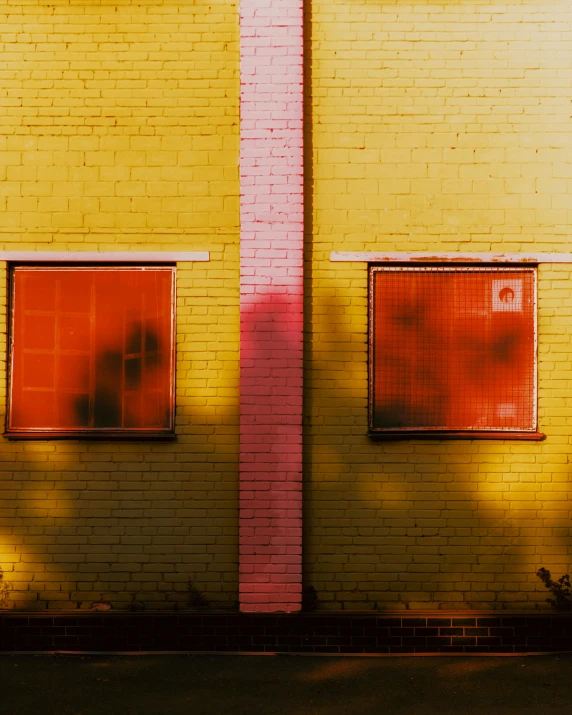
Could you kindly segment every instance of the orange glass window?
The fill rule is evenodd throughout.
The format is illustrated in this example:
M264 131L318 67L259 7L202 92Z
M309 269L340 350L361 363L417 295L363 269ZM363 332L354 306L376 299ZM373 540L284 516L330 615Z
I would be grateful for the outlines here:
M446 268L372 267L370 276L370 430L374 433L496 432L501 433L536 432L536 339L535 270L530 268Z
M15 267L12 272L11 348L10 402L8 432L27 434L48 433L169 432L173 427L173 333L174 269L166 267L141 268L111 267L76 268L60 267Z

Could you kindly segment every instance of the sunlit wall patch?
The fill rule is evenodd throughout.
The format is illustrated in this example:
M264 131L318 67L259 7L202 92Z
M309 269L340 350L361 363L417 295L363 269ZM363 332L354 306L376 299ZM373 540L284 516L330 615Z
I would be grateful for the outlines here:
M395 266L371 266L369 296L369 423L371 436L390 437L418 436L518 437L538 439L536 400L536 269L531 267Z

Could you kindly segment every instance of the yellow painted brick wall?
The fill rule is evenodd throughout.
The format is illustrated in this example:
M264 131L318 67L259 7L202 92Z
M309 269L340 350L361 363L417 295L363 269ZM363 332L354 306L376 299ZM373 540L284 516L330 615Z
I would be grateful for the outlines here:
M3 249L211 251L210 263L179 264L177 272L177 442L148 444L75 441L0 442L0 566L12 587L7 606L19 608L84 608L101 599L123 608L134 598L150 608L186 607L189 578L213 606L231 607L237 599L238 216L238 14L235 0L115 0L51 0L0 0L0 244ZM2 332L6 333L6 265L1 277ZM0 376L3 413L5 405L5 378ZM5 350L2 346L2 368L5 375Z
M365 264L329 263L330 251L570 251L571 221L570 195L572 184L570 98L572 79L572 8L569 2L509 1L493 2L371 2L364 0L313 0L310 10L312 56L307 68L313 133L306 136L313 157L313 183L307 189L313 199L311 289L307 297L305 582L317 589L321 608L546 608L546 593L534 573L542 565L558 576L570 570L571 402L572 272L568 266L539 267L539 419L546 441L414 441L374 444L367 439L367 278Z

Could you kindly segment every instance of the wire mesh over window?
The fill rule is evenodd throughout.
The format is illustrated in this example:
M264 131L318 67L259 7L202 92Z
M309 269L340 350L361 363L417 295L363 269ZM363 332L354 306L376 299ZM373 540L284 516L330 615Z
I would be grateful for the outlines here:
M101 267L97 268L39 267L17 267L12 270L11 349L10 403L8 433L52 433L154 431L172 430L172 384L174 268Z
M535 273L534 268L394 267L371 267L370 278L370 427L372 432L503 432L536 430L536 340Z

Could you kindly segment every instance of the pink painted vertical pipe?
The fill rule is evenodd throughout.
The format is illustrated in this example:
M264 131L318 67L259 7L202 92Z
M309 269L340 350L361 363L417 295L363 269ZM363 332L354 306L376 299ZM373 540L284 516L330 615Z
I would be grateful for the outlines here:
M302 544L302 428L303 268L303 0L240 0L241 50L241 133L240 156L241 203L241 334L239 588L241 610L251 612L295 611L301 608Z

